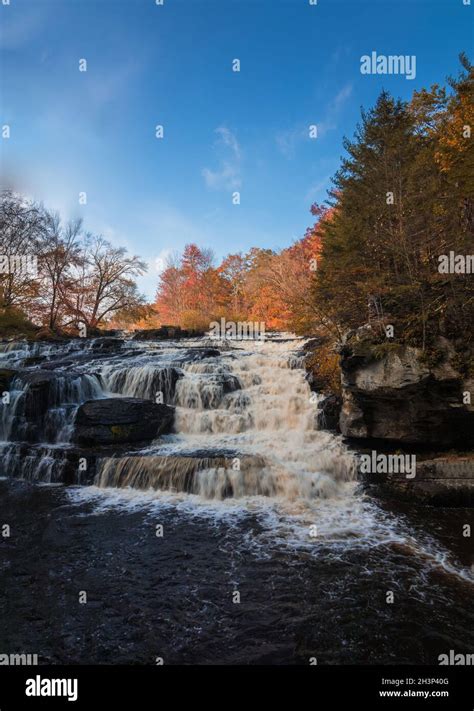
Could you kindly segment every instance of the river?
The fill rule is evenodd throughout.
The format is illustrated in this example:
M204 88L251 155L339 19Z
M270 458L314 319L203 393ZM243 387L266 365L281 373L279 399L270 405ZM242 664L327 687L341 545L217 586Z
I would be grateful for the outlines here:
M305 379L303 341L282 333L261 342L125 342L107 349L104 343L72 341L65 344L3 345L1 365L18 371L10 386L11 397L0 415L3 442L0 446L0 521L12 529L2 542L1 651L38 653L41 663L163 663L326 664L437 664L438 655L451 651L471 653L474 648L472 547L462 528L474 524L472 510L424 507L379 500L368 495L357 480L354 456L339 436L315 429L316 404ZM82 475L66 486L64 472L74 446L70 441L78 404L89 399L126 396L155 399L158 393L176 408L175 431L145 445L98 456L92 478ZM47 415L32 424L24 399L40 371L55 374Z

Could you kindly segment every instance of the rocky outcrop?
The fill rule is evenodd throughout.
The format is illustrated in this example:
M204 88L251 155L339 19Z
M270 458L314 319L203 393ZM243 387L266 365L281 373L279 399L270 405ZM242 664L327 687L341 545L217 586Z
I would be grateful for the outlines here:
M188 338L198 337L202 337L205 335L204 331L200 331L191 329L182 329L178 326L163 326L157 329L146 329L136 330L132 340L162 340Z
M73 441L84 446L97 446L150 441L160 435L171 431L174 419L174 408L148 400L128 398L110 398L87 401L78 408L74 423Z
M436 366L427 364L420 349L408 346L392 344L375 345L369 341L370 332L366 328L350 334L341 350L343 402L339 426L343 435L356 439L375 439L388 440L408 445L423 445L468 448L474 446L474 404L469 403L469 397L474 401L474 380L463 375L458 368L454 349L446 339L440 339Z
M474 505L474 457L470 456L448 457L438 457L416 463L414 476L409 478L401 473L385 475L366 475L365 480L367 487L390 497L432 505L470 507Z

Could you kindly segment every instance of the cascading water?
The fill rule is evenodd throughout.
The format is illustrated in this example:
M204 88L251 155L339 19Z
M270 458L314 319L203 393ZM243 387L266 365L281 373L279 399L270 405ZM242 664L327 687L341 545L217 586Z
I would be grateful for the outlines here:
M74 418L79 405L88 400L103 397L103 392L97 375L67 369L50 367L52 359L81 352L83 343L73 341L66 344L1 344L0 359L7 367L1 371L5 387L0 398L0 474L45 482L63 481Z
M291 353L300 342L272 341L263 343L238 341L220 356L213 355L200 361L182 364L183 377L176 379L174 397L168 393L168 400L176 405L175 435L166 437L155 447L150 448L140 456L106 459L100 463L97 483L101 486L127 486L185 491L211 499L253 496L283 497L289 500L336 496L344 489L344 484L355 477L354 459L343 446L339 438L315 428L316 405L304 376L303 359ZM124 395L151 394L163 382L162 372L149 365L127 371L120 370L103 372L102 381L111 389ZM197 466L190 476L188 457L195 452L205 452L207 459L227 453L220 465ZM173 457L173 476L168 470ZM170 382L169 369L165 374Z
M419 507L391 507L365 494L356 481L354 459L341 438L315 428L316 403L305 379L301 341L284 337L262 342L114 342L106 341L39 346L3 349L0 379L10 398L1 413L0 474L10 479L0 481L1 521L13 518L24 545L15 545L17 564L4 567L5 588L10 595L11 649L40 648L46 658L65 663L113 662L150 664L158 653L169 663L307 663L315 655L322 664L418 662L434 664L440 652L472 649L468 610L472 594L471 552L461 544L468 510L438 510L436 515ZM175 432L144 444L78 449L67 430L77 408L85 399L139 397L175 406ZM77 589L85 589L97 606L67 617L67 635L51 635L50 619L64 619L64 593L76 595ZM38 559L48 572L47 615L17 574L38 567ZM76 456L95 461L92 470L79 475ZM33 486L16 478L34 482L77 484L66 487ZM395 594L395 605L386 605L387 590ZM241 605L230 603L236 590L241 594Z
M101 372L101 379L105 390L111 393L116 393L126 396L155 400L158 393L163 393L163 401L169 403L173 402L174 385L180 374L174 368L158 366L151 364L146 364L142 366L132 367L122 364L105 366Z

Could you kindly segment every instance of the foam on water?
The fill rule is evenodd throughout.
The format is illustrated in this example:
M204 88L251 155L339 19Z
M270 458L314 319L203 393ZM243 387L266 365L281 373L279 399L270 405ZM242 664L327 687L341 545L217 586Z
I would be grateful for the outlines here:
M401 551L405 561L422 564L416 591L422 597L429 591L430 576L433 572L451 576L470 584L474 584L474 574L470 569L461 567L449 551L430 535L418 528L415 532L411 523L403 514L385 511L372 499L364 495L355 482L347 482L344 486L344 494L336 498L290 501L286 499L255 496L240 499L206 500L202 496L180 492L103 488L95 486L67 488L67 494L71 504L80 505L88 504L93 507L82 515L105 515L113 511L126 513L143 512L155 524L164 513L202 519L212 526L223 526L239 533L240 550L268 560L276 552L286 552L289 556L303 554L326 560L343 560L348 551L359 551L367 560L367 575L373 574L373 554L375 550ZM258 529L245 530L243 523L250 517L258 523Z

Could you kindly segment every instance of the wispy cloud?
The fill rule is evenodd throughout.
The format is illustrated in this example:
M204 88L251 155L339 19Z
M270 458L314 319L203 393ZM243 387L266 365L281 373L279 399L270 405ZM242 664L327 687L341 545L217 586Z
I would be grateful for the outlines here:
M308 134L308 127L299 125L298 127L277 133L275 138L277 146L282 155L289 159L294 158L298 144L306 138Z
M330 183L331 175L327 173L323 178L319 180L315 183L310 186L305 195L305 202L310 203L314 202L320 195L321 191L325 191L330 187Z
M352 95L353 85L349 82L339 91L329 104L327 108L322 121L318 125L318 133L320 136L330 130L337 128L337 121L342 110L348 98Z
M229 190L238 188L242 185L241 172L241 149L236 137L228 128L222 126L214 130L218 137L215 142L214 147L219 159L219 167L214 170L206 167L201 172L207 186L212 189L224 189Z
M352 84L346 84L330 101L327 105L321 120L313 122L317 127L319 138L328 131L337 128L337 120L345 103L352 93ZM303 142L307 140L311 140L309 136L309 123L304 125L300 123L292 128L285 131L278 132L275 137L276 144L282 155L288 159L294 158L296 154L298 146Z

